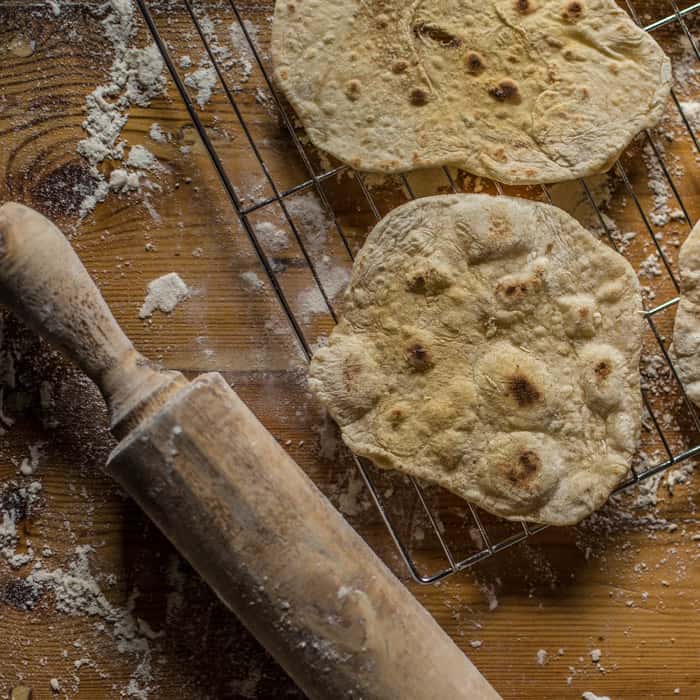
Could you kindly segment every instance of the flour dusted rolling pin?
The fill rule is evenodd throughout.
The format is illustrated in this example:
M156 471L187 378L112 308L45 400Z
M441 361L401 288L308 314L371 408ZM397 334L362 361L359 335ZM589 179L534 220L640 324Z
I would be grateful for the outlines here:
M76 362L99 387L109 407L113 434L121 441L108 460L108 470L299 685L312 699L379 698L386 700L473 700L499 697L473 665L347 523L217 373L204 374L190 384L179 372L159 371L140 355L122 332L82 264L59 230L41 215L21 205L10 203L0 207L0 300Z

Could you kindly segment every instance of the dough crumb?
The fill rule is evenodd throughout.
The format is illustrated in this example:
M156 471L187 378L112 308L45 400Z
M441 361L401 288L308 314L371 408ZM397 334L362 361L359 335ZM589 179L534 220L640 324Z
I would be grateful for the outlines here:
M177 273L172 272L150 282L147 288L147 295L139 313L139 318L144 319L150 317L155 309L165 313L171 313L179 303L183 301L189 297L190 291L186 284Z
M599 649L595 649L590 652L590 654L591 660L595 663L599 662L601 658L602 654L601 650Z
M60 681L56 678L51 678L49 682L52 691L56 693L60 692L61 688Z
M536 654L537 663L542 666L546 665L548 658L548 652L543 649L539 649Z

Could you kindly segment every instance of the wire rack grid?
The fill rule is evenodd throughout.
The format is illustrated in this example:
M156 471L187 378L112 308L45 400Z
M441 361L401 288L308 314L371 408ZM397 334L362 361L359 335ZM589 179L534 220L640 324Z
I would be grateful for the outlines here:
M250 215L271 204L279 205L333 321L337 320L336 311L320 279L317 268L286 204L287 198L300 191L313 190L330 216L345 253L352 261L353 253L342 226L325 193L322 183L348 170L348 166L342 165L317 173L295 129L292 116L278 94L269 70L245 22L235 0L226 0L232 17L239 25L252 55L272 96L282 121L308 175L306 180L288 189L279 189L265 161L237 102L235 90L231 88L217 52L211 46L192 0L180 0L190 18L219 82L269 185L272 195L244 206L215 147L159 30L147 0L136 0L151 37L158 47L171 77L232 205L266 273L274 292L287 316L291 328L308 360L312 353L311 346L277 278L272 264L259 241ZM521 529L503 538L494 537L474 507L467 503L468 512L481 538L482 546L464 558L459 558L448 544L438 520L426 497L424 486L412 476L409 481L444 556L444 564L435 571L422 572L386 507L386 495L379 492L371 463L352 455L354 462L384 523L412 578L422 584L434 583L510 547L543 530L546 526L521 523ZM624 490L700 453L700 443L674 454L647 395L643 390L643 401L665 452L665 459L642 470L632 468L630 475L616 490ZM626 0L628 10L633 19L649 33L675 23L687 39L696 58L700 63L700 50L684 18L700 9L700 1L680 10L674 0L669 0L669 14L644 27L630 2ZM680 382L653 317L679 302L677 296L656 306L644 308L645 318L680 389L684 405L696 431L700 435L700 421ZM680 286L622 163L618 161L614 168L636 209L677 292ZM653 134L648 129L644 135L689 228L694 224ZM580 181L589 203L613 247L617 248L609 222L597 204L588 183L584 179ZM371 191L361 173L353 173L371 214L379 221L382 217ZM700 155L700 143L676 93L672 91L672 99L696 151ZM450 190L455 193L459 191L450 170L445 167L442 171ZM407 177L403 174L400 181L411 198L415 196ZM540 189L545 200L552 202L549 187L542 185ZM502 193L500 183L494 182L495 191Z

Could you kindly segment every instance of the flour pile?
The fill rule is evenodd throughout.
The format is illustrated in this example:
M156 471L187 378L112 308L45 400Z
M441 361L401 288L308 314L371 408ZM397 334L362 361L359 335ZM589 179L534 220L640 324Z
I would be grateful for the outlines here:
M183 301L189 297L190 291L187 285L177 273L172 272L150 282L147 288L147 295L139 313L139 318L144 319L149 317L156 310L166 313L171 313L179 303Z

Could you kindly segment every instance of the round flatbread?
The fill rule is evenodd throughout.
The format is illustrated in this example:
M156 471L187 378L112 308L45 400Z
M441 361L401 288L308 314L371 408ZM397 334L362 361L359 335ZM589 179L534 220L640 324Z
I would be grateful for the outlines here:
M626 260L596 239L566 213L554 207L525 200L483 195L451 195L423 198L395 209L376 226L356 259L348 289L344 315L325 347L317 351L310 366L309 385L338 423L347 446L380 467L397 470L436 483L491 512L507 518L560 525L576 523L601 505L627 472L639 439L641 409L639 366L642 320L638 280Z
M688 396L696 405L700 406L700 225L696 224L679 251L680 289L680 299L675 319L673 335L673 349L674 366Z
M611 0L435 0L431 2L376 0L348 0L339 3L320 0L277 0L271 43L276 79L296 111L313 143L356 169L392 173L430 166L455 165L475 174L514 184L562 181L606 170L637 133L660 120L671 85L671 64L658 45Z

